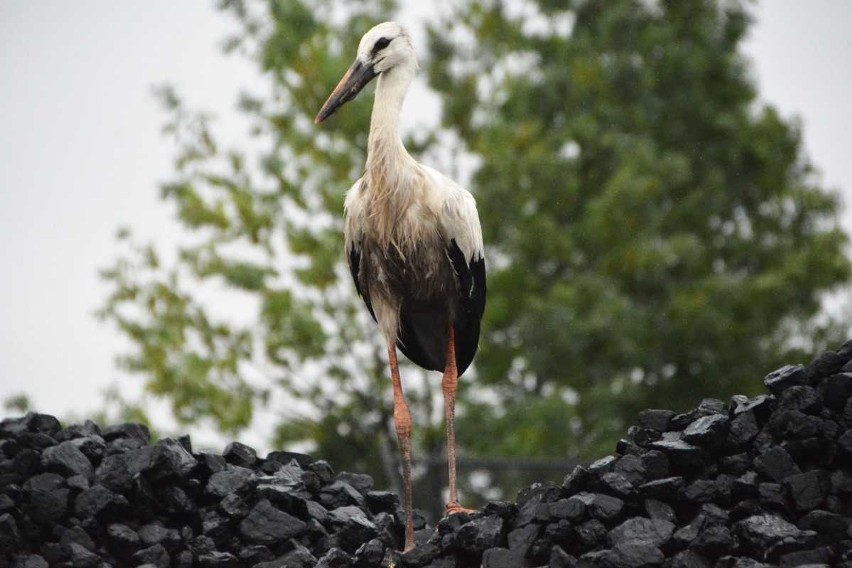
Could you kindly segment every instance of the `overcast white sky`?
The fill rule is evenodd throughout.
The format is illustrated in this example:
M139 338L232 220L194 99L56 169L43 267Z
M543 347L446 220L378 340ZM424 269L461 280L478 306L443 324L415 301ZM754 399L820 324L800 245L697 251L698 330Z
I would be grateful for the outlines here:
M177 234L168 209L158 198L158 182L169 178L173 146L159 134L164 117L151 95L152 86L169 81L177 86L193 108L211 109L221 117L219 132L239 139L238 122L230 120L238 90L256 80L253 69L242 59L222 56L217 46L234 25L207 2L162 0L119 2L110 0L5 0L0 3L0 268L0 399L26 391L40 411L61 415L71 412L83 415L101 407L101 391L118 379L129 389L138 390L139 378L122 377L112 363L122 344L114 331L92 317L106 292L96 273L119 253L113 237L118 226L131 226L140 238L167 242ZM824 184L836 188L852 203L852 91L852 2L841 0L766 0L756 8L757 23L745 48L752 59L762 98L778 107L785 116L801 116L807 152L822 173ZM846 210L843 224L852 233L852 215ZM254 433L246 440L261 445L262 433ZM419 105L407 105L413 113Z

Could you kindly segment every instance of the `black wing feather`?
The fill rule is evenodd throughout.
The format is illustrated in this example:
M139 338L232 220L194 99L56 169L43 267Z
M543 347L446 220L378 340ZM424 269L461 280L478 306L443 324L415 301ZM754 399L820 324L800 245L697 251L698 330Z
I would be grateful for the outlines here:
M373 320L377 321L371 302L368 291L363 289L360 285L359 278L361 259L361 255L357 246L354 243L349 252L348 258L350 271L356 288L357 293L361 296Z
M448 256L452 264L458 280L459 297L454 320L456 357L459 376L468 368L477 350L480 332L480 322L484 312L486 297L486 275L484 258L480 256L468 262L453 238L448 249Z

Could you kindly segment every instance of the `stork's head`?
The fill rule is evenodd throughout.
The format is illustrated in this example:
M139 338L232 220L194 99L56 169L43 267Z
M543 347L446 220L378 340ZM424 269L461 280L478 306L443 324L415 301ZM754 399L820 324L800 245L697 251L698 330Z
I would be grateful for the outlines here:
M317 124L331 116L339 107L353 99L375 77L402 65L411 64L416 65L416 56L407 31L397 22L384 22L372 28L361 39L355 61L344 75L315 118Z

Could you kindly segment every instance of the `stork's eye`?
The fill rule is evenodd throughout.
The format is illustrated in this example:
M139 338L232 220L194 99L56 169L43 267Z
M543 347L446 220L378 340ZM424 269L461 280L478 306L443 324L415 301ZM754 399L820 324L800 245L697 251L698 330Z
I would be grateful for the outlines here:
M376 53L381 50L387 47L391 43L391 39L383 37L376 41L373 49L373 53Z

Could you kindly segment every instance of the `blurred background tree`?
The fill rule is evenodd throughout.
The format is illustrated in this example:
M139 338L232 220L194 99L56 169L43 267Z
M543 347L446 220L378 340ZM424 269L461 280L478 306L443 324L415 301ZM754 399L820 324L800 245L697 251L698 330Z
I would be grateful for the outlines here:
M644 406L687 409L705 397L727 397L736 392L755 393L764 388L757 379L786 361L801 359L793 339L807 338L806 349L815 351L842 339L847 329L816 319L824 293L849 280L850 264L843 251L848 238L838 226L838 196L819 186L802 148L798 125L781 120L775 109L760 102L740 45L751 24L745 2L696 0L647 2L636 0L555 2L543 1L462 3L430 29L430 82L445 99L443 125L457 134L479 162L472 180L491 252L489 300L478 367L479 379L458 429L468 452L510 455L604 455ZM491 387L488 402L475 402L485 383Z
M819 186L801 147L799 128L760 101L739 46L751 23L744 3L731 1L518 1L459 2L428 25L429 46L418 46L430 84L442 101L442 127L407 140L412 153L466 181L478 199L488 253L489 291L481 348L472 374L462 380L458 432L462 453L472 457L586 459L607 454L641 407L688 408L704 397L760 391L758 376L843 340L845 322L817 317L824 294L849 281L850 264L843 251L847 238L837 225L838 197ZM167 87L159 94L170 114L166 131L178 141L175 178L161 188L187 235L177 251L158 251L121 232L127 251L102 274L113 290L100 315L131 341L121 367L144 377L147 393L168 400L180 424L205 420L231 436L248 426L259 406L279 409L273 444L301 444L339 469L369 472L382 487L395 483L396 444L381 340L356 296L343 262L341 229L343 196L363 167L371 102L359 99L321 129L312 124L313 116L352 58L360 36L374 24L395 15L391 1L221 1L242 26L226 48L254 60L269 81L269 92L243 95L240 105L255 138L241 150L222 149L203 114L192 111ZM402 374L415 411L415 456L440 456L443 428L437 377L407 367ZM480 464L484 476L463 475L468 495L507 496L533 479ZM433 499L444 472L420 468L422 490ZM240 307L236 316L221 310L225 294Z

